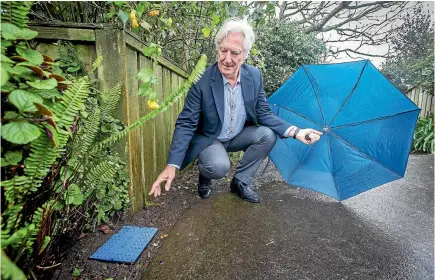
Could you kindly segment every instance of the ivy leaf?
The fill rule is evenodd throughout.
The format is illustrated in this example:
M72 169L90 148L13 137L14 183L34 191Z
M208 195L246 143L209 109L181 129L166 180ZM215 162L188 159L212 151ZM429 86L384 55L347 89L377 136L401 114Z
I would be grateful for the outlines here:
M203 34L204 38L208 38L210 35L210 34L211 31L209 27L205 27L201 29L201 30Z
M9 165L15 165L22 160L22 152L20 151L9 151L4 155L4 159L8 162Z
M2 138L12 143L19 144L26 144L36 139L41 135L41 131L39 130L38 126L31 124L27 122L11 122L2 126Z
M38 65L42 64L43 60L43 57L38 51L26 48L21 47L17 47L16 50L19 55L24 58L28 61L36 65Z
M122 10L119 10L118 13L119 18L120 18L124 25L125 25L129 18L129 14L126 12Z
M33 93L22 90L14 90L9 94L8 98L11 103L21 112L36 112L37 110L33 103L43 103L43 99L38 95Z
M65 200L66 204L82 205L84 197L78 185L74 184L71 184L65 193Z
M154 76L153 71L151 68L143 68L137 73L136 78L143 81L145 83L146 83L150 82L153 76Z
M151 87L150 83L146 83L142 84L139 88L138 92L138 96L145 96L143 95L147 96L151 94L152 92L153 94L153 89Z
M51 78L47 80L38 80L34 82L29 82L28 80L27 84L37 89L51 89L56 88L58 84L56 79L55 78Z

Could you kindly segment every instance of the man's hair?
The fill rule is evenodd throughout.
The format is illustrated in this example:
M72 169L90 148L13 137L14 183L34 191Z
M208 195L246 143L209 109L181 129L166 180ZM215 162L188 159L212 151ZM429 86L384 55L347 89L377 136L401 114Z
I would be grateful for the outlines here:
M255 40L255 37L253 29L249 23L245 20L238 18L231 18L226 20L215 36L215 43L217 51L222 40L226 39L228 32L239 32L243 33L244 37L243 46L244 58L246 59Z

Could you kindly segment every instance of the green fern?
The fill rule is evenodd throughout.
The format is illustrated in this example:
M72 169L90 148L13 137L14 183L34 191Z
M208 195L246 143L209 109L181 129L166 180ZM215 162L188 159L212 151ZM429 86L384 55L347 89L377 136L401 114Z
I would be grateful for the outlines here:
M84 191L85 197L89 197L93 192L100 190L105 191L105 188L101 187L103 183L109 181L113 179L117 173L117 169L106 161L101 162L91 169L87 176L85 183L85 189Z
M49 171L58 156L60 156L70 136L69 130L73 124L74 120L85 100L89 94L89 82L88 78L81 78L70 86L64 93L63 100L55 105L53 110L56 116L61 117L57 122L59 138L59 144L53 149L49 138L41 127L41 136L35 140L31 142L30 154L25 161L24 176L15 176L13 179L1 182L1 184L5 189L5 198L10 203L3 214L9 219L12 215L16 220L22 213L14 215L12 205L22 206L25 198L29 191L36 191ZM13 230L8 223L6 230ZM13 227L19 223L14 222Z
M192 85L198 81L204 72L206 68L207 64L207 57L204 55L202 55L195 66L191 73L188 77L186 81L175 91L169 96L165 100L160 106L160 108L152 111L133 123L124 130L118 133L114 134L97 144L92 151L92 153L96 153L102 151L103 149L112 145L123 138L128 135L128 133L139 127L144 125L147 121L155 117L160 113L165 111L173 105L173 103L177 101L188 92Z
M102 56L98 56L92 65L92 69L90 70L89 75L95 72L95 71L101 64L103 60L103 57Z
M2 2L1 9L1 21L10 23L15 25L20 28L25 28L28 24L28 14L33 3L29 2L9 1L7 2Z
M84 132L85 130L85 132L82 137L77 137L81 141L77 141L77 144L80 145L80 155L85 155L88 150L89 147L94 143L98 133L100 130L101 113L99 108L95 108L93 112L89 115L88 120L84 125L86 126Z
M121 96L121 83L119 82L107 93L103 93L101 96L101 112L107 116L112 116L116 109Z
M109 181L115 176L117 171L114 166L110 165L107 161L103 161L91 169L87 177L89 183L91 184L98 185L97 181L98 182L103 181Z

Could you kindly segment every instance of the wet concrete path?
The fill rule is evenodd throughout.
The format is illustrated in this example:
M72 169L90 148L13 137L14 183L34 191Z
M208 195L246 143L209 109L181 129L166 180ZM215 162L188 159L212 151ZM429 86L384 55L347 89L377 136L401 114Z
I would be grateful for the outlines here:
M379 187L342 202L338 202L323 195L277 182L262 184L258 191L262 199L261 205L248 203L228 193L217 193L207 200L202 201L186 212L173 228L145 275L145 279L330 279L434 279L434 238L433 234L434 194L433 155L412 155L409 160L407 172L405 178Z

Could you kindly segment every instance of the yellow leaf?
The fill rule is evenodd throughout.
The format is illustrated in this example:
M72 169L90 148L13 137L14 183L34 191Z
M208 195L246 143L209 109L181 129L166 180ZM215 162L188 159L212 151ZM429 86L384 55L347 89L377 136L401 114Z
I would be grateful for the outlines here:
M159 11L157 10L152 10L148 12L148 16L152 17L157 16L159 15Z
M139 25L136 19L132 21L132 26L133 28L137 28Z
M136 21L136 19L135 15L136 11L135 10L131 10L130 14L130 18L132 22L135 21Z
M153 100L148 100L147 102L148 108L153 109L151 110L157 109L159 108L159 104L155 101Z

